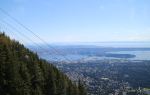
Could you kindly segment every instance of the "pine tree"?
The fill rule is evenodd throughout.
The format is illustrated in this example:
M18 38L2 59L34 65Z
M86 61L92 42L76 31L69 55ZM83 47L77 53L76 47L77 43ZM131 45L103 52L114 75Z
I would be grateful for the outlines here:
M81 81L80 79L78 82L79 95L87 95L86 91L85 90L82 82Z
M71 82L72 81L68 79L68 77L61 72L54 66L45 61L46 60L39 59L38 55L25 48L25 47L14 40L10 40L10 38L6 36L5 35L4 33L0 33L0 94L3 95L86 95L86 93L83 86L80 84L77 86Z

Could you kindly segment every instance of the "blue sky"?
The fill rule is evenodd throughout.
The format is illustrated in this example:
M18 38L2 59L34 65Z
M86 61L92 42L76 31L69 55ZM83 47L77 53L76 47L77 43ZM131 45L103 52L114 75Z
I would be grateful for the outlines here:
M43 39L50 43L61 42L103 42L108 41L106 42L113 41L150 41L150 0L0 0L0 7L4 9L37 34ZM37 42L39 41L33 37L33 35L26 31L6 16L0 12L0 18L12 24L18 28L22 32ZM12 35L19 40L28 41L22 37L18 37L17 34L13 34L7 31L12 31L6 25L1 22L0 21L1 29L6 30L8 35Z

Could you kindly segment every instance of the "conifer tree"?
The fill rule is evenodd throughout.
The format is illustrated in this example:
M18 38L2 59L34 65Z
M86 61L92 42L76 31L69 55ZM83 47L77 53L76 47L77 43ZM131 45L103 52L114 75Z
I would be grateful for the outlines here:
M36 54L25 48L25 47L14 40L9 40L11 39L4 34L5 33L0 33L0 95L86 95L86 93L82 85L80 84L77 86L71 82L72 81L68 79L68 77L61 72L54 66L44 60L40 59L37 54Z

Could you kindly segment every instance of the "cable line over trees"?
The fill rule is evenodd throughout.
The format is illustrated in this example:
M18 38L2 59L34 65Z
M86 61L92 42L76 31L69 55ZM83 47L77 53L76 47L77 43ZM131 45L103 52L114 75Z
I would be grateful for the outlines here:
M48 53L48 54L51 55L51 53L49 51L41 46L42 46L35 42L30 37L26 36L24 33L21 32L16 28L14 26L8 23L6 21L3 20L0 20L2 23L5 23L7 26L10 27L12 30L14 30L15 32L12 31L11 34L16 36L16 33L18 33L22 37L31 42L36 46L41 49ZM23 39L20 39L20 40L23 40ZM55 53L55 51L52 52ZM55 57L55 59L58 59ZM17 32L15 33L15 32Z
M43 39L38 35L35 33L30 29L23 24L15 18L12 16L7 12L1 8L0 7L0 11L4 14L8 16L8 17L14 21L23 28L29 32L35 37L41 41L43 43L49 48L53 50L53 52L54 50L57 55L61 55L67 62L71 63L73 62L69 59L59 50L50 45Z

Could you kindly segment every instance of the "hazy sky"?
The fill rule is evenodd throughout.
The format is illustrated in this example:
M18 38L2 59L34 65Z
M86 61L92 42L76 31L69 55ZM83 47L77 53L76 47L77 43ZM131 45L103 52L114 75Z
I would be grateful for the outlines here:
M0 7L4 9L12 15L38 35L45 40L49 42L92 42L115 41L150 41L150 0L0 0ZM0 18L12 24L16 27L22 32L28 36L33 39L33 36L22 28L17 25L6 16L0 12ZM0 22L1 29L11 31L6 25ZM21 37L17 39L22 39L25 41L27 40ZM14 35L9 32L8 33L10 35ZM17 38L17 35L14 36Z

